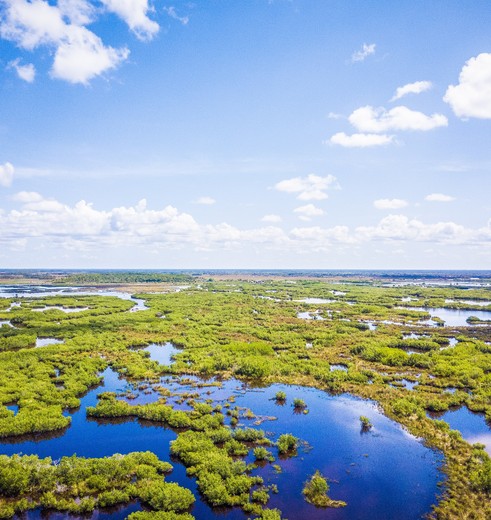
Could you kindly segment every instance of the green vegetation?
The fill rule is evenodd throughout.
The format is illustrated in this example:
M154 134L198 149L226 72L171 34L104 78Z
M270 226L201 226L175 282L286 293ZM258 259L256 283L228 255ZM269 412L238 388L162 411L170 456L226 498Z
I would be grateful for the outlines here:
M298 438L290 434L282 434L277 441L277 445L279 453L283 455L290 454L295 454L298 444Z
M369 431L373 426L369 418L365 416L360 416L360 420L362 429L362 431Z
M134 302L106 296L86 296L78 295L0 300L0 318L15 326L0 326L0 438L58 431L70 427L70 417L62 414L79 406L83 393L101 383L101 373L109 367L130 382L158 385L162 375L236 377L264 385L275 383L306 385L337 393L346 392L376 401L388 416L445 455L446 486L434 515L445 520L468 514L477 519L491 517L489 460L444 423L428 418L427 411L443 411L462 405L491 419L491 350L489 328L471 320L468 327L433 327L423 322L431 316L425 309L432 307L480 310L484 307L466 301L491 301L490 289L409 286L391 287L353 277L341 283L313 280L230 281L165 279L153 274L152 283L190 283L186 291L138 295L150 309L131 313ZM261 450L277 455L264 433L254 428L230 428L246 418L254 421L253 412L235 409L233 395L219 410L212 404L193 402L192 395L181 396L191 411L176 410L164 388L159 389L161 400L149 405L131 405L115 394L105 393L88 413L92 418L141 418L177 430L177 437L171 449L197 480L199 489L210 503L241 506L247 514L276 519L276 511L263 508L261 485L242 458L252 451L256 461L272 459ZM153 361L140 349L152 343L171 342L180 348L170 368ZM31 486L26 494L14 499L2 490L2 511L21 511L27 496L37 504L43 494ZM142 283L136 272L125 278L97 273L96 278L71 278L63 283ZM286 433L275 442L280 456L295 454L298 440ZM56 509L71 510L64 501L99 507L99 493L89 494L86 501L57 496ZM64 339L62 344L35 348L37 337ZM193 443L208 447L213 455L207 460L193 448ZM310 297L336 300L321 306L300 301ZM324 319L306 320L297 316L306 311ZM286 398L285 392L278 392L274 399L281 404ZM6 476L6 489L15 484L17 478ZM417 383L413 390L404 387L403 380ZM165 502L172 489L157 494ZM345 365L347 370L331 370L332 365ZM16 403L17 414L6 407ZM78 310L68 314L61 309Z
M299 398L294 398L293 403L293 407L296 409L303 409L307 407L305 401Z
M193 277L187 274L183 274L140 272L125 272L111 271L109 272L85 272L70 274L57 279L57 284L78 285L102 284L143 283L188 283L193 281Z
M330 499L327 495L329 488L327 481L318 470L312 476L309 481L306 482L302 492L304 494L306 501L318 507L330 507L337 508L347 506L346 502L342 501L337 501Z
M280 403L285 402L287 397L285 392L281 391L277 391L275 395L275 400Z
M48 458L41 459L36 456L0 456L0 518L7 518L19 513L41 506L46 508L78 514L87 513L97 508L117 505L138 498L155 510L173 513L184 512L193 504L195 499L190 491L173 483L166 483L161 476L173 469L169 463L160 461L155 455L149 452L135 452L127 455L117 454L107 458L91 459L76 457L64 457L57 463Z

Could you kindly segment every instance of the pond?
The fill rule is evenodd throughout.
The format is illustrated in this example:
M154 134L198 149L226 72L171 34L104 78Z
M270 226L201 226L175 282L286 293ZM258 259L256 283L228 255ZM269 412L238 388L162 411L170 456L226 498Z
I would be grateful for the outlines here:
M0 320L0 327L1 327L5 325L11 328L15 328L11 321L7 320Z
M279 507L287 518L332 519L349 519L364 518L412 520L428 513L438 497L438 482L443 478L438 469L442 458L381 413L374 403L347 395L334 396L312 388L276 384L261 389L234 379L223 381L203 380L193 377L165 376L159 384L174 392L198 392L202 398L222 402L233 396L238 407L251 409L256 415L255 419L240 418L239 425L263 428L273 441L282 433L292 433L303 441L297 457L285 460L276 459L283 471L277 474L270 465L254 470L253 474L261 475L267 484L278 484L279 494L272 494L268 507ZM176 438L176 432L149 422L133 420L95 420L86 418L85 408L96 404L98 394L103 391L113 391L126 396L131 394L131 404L142 404L158 399L159 395L154 386L130 384L109 368L103 372L104 384L88 392L81 400L81 408L70 412L73 424L63 432L0 442L0 454L22 453L57 458L75 453L80 456L99 457L120 453L150 450L163 460L170 461L169 442ZM304 501L301 491L304 483L317 469L330 479L330 497L348 502L347 507L339 509L317 509ZM173 460L174 470L166 479L190 488L198 499L191 512L199 519L218 518L245 519L247 515L236 509L215 511L200 499L195 480L187 476L183 466ZM106 518L124 518L129 511L138 509L139 504L131 504L120 510L104 513ZM294 398L304 399L310 413L295 414L292 404ZM360 415L368 416L374 428L368 432L361 431ZM278 390L286 393L287 401L281 405L273 399ZM151 345L154 357L157 347L166 352L168 362L172 351L168 346ZM39 518L40 511L29 513L28 518ZM261 426L254 426L258 417L263 419ZM251 453L246 460L252 463Z
M36 340L35 348L42 347L44 347L49 345L60 344L64 343L64 340L62 340L55 338L44 338L38 337Z
M172 357L181 351L180 349L176 348L173 344L168 342L169 343L161 344L153 343L147 347L141 349L142 351L149 352L151 360L156 361L162 365L170 365L172 362Z
M314 312L301 312L297 313L297 318L301 319L310 320L316 320L323 321L326 319L324 318L318 314L319 310Z
M468 327L469 325L466 320L471 316L474 316L482 320L491 320L491 311L479 310L471 310L453 309L441 308L419 307L402 307L405 309L423 311L427 312L432 316L436 316L445 321L445 326L452 327ZM430 325L438 325L432 320L425 320L424 322Z
M145 304L143 299L136 298L130 293L120 291L104 290L86 290L82 288L50 287L22 285L17 286L4 286L0 287L0 298L36 298L52 296L113 296L125 300L133 301L136 304L129 311L133 312L146 310L150 309ZM61 310L68 313L79 312L89 308L66 308L62 306L50 306L40 309L33 309L34 311L41 312L53 308ZM10 311L12 307L21 306L21 302L13 302L6 311Z
M491 456L491 426L487 423L484 415L470 411L467 407L464 406L459 408L440 413L433 413L429 414L430 417L444 420L449 424L451 428L459 431L464 439L471 444L476 443L485 444L487 453Z

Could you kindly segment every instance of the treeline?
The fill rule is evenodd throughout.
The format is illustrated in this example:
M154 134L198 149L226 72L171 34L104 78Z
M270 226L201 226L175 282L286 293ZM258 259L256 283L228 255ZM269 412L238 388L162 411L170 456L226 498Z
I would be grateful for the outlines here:
M69 285L78 284L82 285L91 284L137 283L189 283L193 281L193 277L187 274L169 273L135 272L99 272L95 273L79 273L69 274L58 279L57 283Z

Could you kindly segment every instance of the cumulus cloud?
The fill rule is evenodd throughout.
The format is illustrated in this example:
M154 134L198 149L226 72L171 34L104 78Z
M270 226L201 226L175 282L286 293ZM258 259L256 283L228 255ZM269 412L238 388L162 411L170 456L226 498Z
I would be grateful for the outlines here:
M456 115L462 118L470 118L491 119L491 53L482 53L477 56L472 58L467 61L460 72L458 84L449 86L443 99L449 104Z
M294 209L294 212L298 214L300 219L306 221L310 221L313 217L320 216L324 215L324 211L320 208L319 208L312 204L306 204L308 205L301 206Z
M425 199L426 201L435 202L450 202L455 200L455 197L439 193L434 193L426 196Z
M348 135L343 132L339 132L330 137L329 143L334 144L349 148L363 148L386 145L392 143L395 137L393 136L382 134L358 133Z
M398 199L381 199L375 200L373 204L376 209L383 209L381 210L390 209L400 209L408 206L408 202L402 199Z
M107 10L114 13L126 22L132 32L141 40L150 40L156 35L159 30L159 25L147 17L150 10L147 0L101 0Z
M264 215L261 219L262 222L273 223L278 223L282 221L282 220L281 216L274 214L266 214L268 215Z
M23 65L20 62L20 58L12 61L8 63L8 68L11 68L15 70L19 78L29 83L31 83L34 81L36 72L34 65L30 63Z
M74 83L86 84L94 78L116 68L129 57L129 51L127 47L114 48L105 44L96 33L88 29L87 25L95 22L102 11L86 0L60 0L50 3L45 0L4 0L4 6L0 24L0 37L12 41L20 48L31 51L43 46L53 51L54 59L51 69L51 77ZM147 17L151 10L147 0L102 0L105 9L123 19L133 33L143 40L150 40L159 30L158 24ZM27 81L34 81L35 71L33 64L23 65L15 59L12 64L20 77Z
M216 203L216 200L211 197L207 196L201 196L203 197L199 197L196 201L196 204L205 205L212 205Z
M96 76L100 75L106 71L115 68L129 56L129 49L115 49L111 47L104 46L100 38L90 31L83 27L77 27L76 30L71 31L66 40L58 46L51 72L53 77L73 83L79 83L86 84Z
M350 123L358 130L362 132L383 133L390 131L405 131L410 130L427 131L438 127L447 126L448 122L447 118L441 114L435 114L428 116L421 112L412 110L404 106L397 106L387 111L383 108L375 108L369 105L356 109L349 117Z
M353 53L351 57L351 61L354 62L359 62L363 61L369 56L375 53L376 49L376 45L375 43L369 44L364 43L361 49Z
M225 222L216 225L202 224L196 221L192 215L182 212L170 205L160 209L150 209L144 199L133 206L99 210L83 199L72 206L53 199L48 199L35 192L20 192L12 197L21 206L17 209L0 212L0 247L28 247L40 241L57 249L61 248L99 251L116 247L155 248L170 249L221 250L258 245L278 251L327 251L334 245L347 246L356 246L371 242L398 242L461 245L491 245L491 223L478 229L469 228L453 222L427 223L401 215L388 215L373 226L360 226L353 228L346 226L323 227L317 226L296 227L288 232L273 224L256 228L240 229Z
M328 198L327 190L338 188L337 179L332 175L321 177L310 173L307 177L298 177L281 181L275 185L275 189L282 192L298 194L297 199L306 201L309 200L323 200Z
M12 184L15 170L12 164L8 162L4 163L6 164L0 165L0 185L6 187L10 186Z
M355 235L359 241L386 240L392 241L395 240L421 242L434 242L444 244L468 244L486 242L491 241L491 227L489 226L475 230L467 228L453 222L440 222L433 224L426 224L416 219L410 219L406 216L402 215L389 215L380 221L377 226L371 227L357 227L355 230Z
M392 101L398 100L405 96L409 94L419 94L428 90L432 88L432 83L429 81L418 81L416 82L410 83L403 86L397 88L395 93L391 100Z

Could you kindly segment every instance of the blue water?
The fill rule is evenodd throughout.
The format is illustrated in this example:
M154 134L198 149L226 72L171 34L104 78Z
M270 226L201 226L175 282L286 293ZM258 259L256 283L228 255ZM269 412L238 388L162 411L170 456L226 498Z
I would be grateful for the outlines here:
M373 403L345 395L333 396L318 390L298 386L274 385L264 388L251 388L234 379L223 382L220 387L208 386L211 381L201 381L203 388L181 385L176 377L165 377L161 384L173 390L200 392L203 399L209 398L222 403L233 394L237 406L251 409L262 422L261 427L273 441L282 433L292 433L310 446L299 449L298 458L277 461L284 471L277 475L270 466L254 471L265 478L266 484L276 483L281 491L278 495L273 494L268 506L282 508L287 518L331 519L415 519L428 512L437 499L437 483L442 477L438 470L441 457L407 433L398 425L381 414ZM80 456L99 457L135 451L150 450L163 460L170 461L169 442L177 437L175 432L152 423L133 420L95 420L85 418L85 408L97 404L97 394L103 391L125 392L129 388L137 395L134 404L157 399L156 393L145 394L118 377L114 371L108 369L103 373L105 385L92 390L81 399L81 408L72 414L72 425L64 431L56 434L0 443L0 453L10 454L22 452L55 459L75 453ZM332 481L330 495L333 499L346 500L348 507L340 509L317 509L304 501L301 492L304 483L317 468ZM192 513L199 519L222 517L242 519L248 517L237 509L215 512L198 497L195 480L187 477L183 466L173 460L174 470L166 479L177 482L193 491L198 499ZM308 406L309 414L295 414L292 404L294 398L302 398ZM362 432L359 419L360 415L369 416L374 428L368 433ZM282 406L275 404L274 396L279 389L287 394L287 402ZM109 518L121 518L128 512L124 510L107 514ZM240 418L240 424L253 427L256 419Z
M482 320L491 320L491 311L481 310L471 310L453 309L441 308L419 307L400 307L410 310L415 310L428 312L432 316L436 316L444 320L445 326L454 327L466 327L471 326L466 321L470 316L474 316ZM432 320L428 320L428 324L433 324Z
M480 443L485 445L487 453L491 456L491 426L487 423L484 415L470 411L467 407L464 406L459 408L442 413L433 413L429 414L431 417L441 419L447 422L451 428L459 431L464 439L471 444Z

